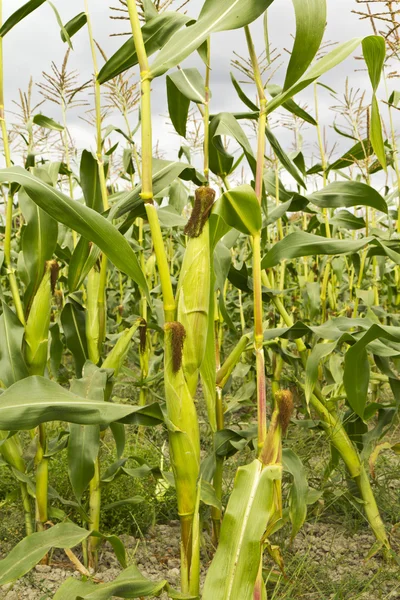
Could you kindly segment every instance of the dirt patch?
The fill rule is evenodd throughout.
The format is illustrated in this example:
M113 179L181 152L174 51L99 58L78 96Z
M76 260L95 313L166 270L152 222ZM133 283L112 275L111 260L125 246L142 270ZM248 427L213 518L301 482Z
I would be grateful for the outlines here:
M374 542L373 538L367 531L350 535L346 529L337 524L307 523L294 541L292 547L283 549L287 573L286 579L281 576L271 589L269 598L291 600L303 598L310 600L355 600L400 599L400 570L397 564L386 562L381 555L364 560ZM174 587L179 588L179 523L175 520L168 525L158 525L151 529L147 535L140 539L129 536L120 536L126 547L128 564L135 563L144 576L154 580L167 579ZM15 584L0 588L0 599L5 600L47 600L53 598L56 591L67 577L81 577L65 560L65 555L57 552L52 556L52 565L39 565L30 573ZM100 551L100 566L96 578L103 582L113 581L120 572L121 568L110 546L106 543ZM202 563L206 566L211 557L212 550L209 538L205 533Z

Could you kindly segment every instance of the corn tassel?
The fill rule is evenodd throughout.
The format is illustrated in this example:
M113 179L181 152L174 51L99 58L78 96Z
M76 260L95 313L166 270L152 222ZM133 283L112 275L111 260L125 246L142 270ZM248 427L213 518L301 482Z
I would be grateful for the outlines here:
M199 372L205 353L207 339L211 276L210 266L211 262L209 228L208 218L216 193L210 188L202 187L197 190L192 215L185 229L185 233L189 238L182 265L177 293L178 320L183 326L187 334L183 355L183 370L191 395L195 396Z

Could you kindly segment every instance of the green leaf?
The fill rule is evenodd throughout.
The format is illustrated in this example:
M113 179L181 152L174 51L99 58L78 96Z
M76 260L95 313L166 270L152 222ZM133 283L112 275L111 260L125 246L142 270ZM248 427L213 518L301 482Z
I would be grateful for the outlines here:
M95 584L94 584L89 581L81 581L73 577L66 579L64 583L60 586L54 596L53 600L74 600L78 596L89 592L95 588Z
M0 182L12 181L22 185L33 201L57 221L63 223L81 234L87 239L94 242L110 259L116 267L131 277L145 292L149 299L149 293L145 277L142 272L135 253L123 235L106 219L91 209L78 203L34 176L20 167L15 167L0 170Z
M357 217L352 213L346 210L342 210L335 213L334 217L330 219L330 224L339 227L350 230L355 230L364 229L366 226L365 220L361 217Z
M232 83L241 101L251 110L259 112L259 107L253 102L249 99L242 89L232 72L231 71L230 75Z
M44 272L46 262L52 258L57 244L58 230L58 225L56 221L31 200L24 190L20 189L18 196L19 204L25 221L25 225L22 231L22 249L25 265L28 275L29 280L24 297L25 306L29 308L32 300L38 288Z
M254 235L260 231L262 224L261 211L256 194L252 187L248 185L243 185L231 190L225 191L214 205L212 215L218 215L230 226L245 234Z
M95 462L98 455L100 442L100 429L98 425L83 425L71 424L68 446L68 470L69 476L74 493L78 501L80 501L83 493L88 486L95 473ZM73 381L71 385L70 391L78 396L99 401L104 401L108 375L104 369L100 369L96 367L91 363L87 362L84 368L82 379Z
M182 162L176 161L167 161L159 159L153 159L153 194L155 196L168 187L173 181L179 177L183 179L195 179L200 186L200 181L195 178L197 174L192 166ZM143 201L140 197L142 187L140 183L130 192L122 197L113 207L111 212L112 216L119 217L132 210L138 211L137 216L146 216Z
M385 39L380 36L369 36L363 39L362 46L363 52L373 90L370 130L370 140L375 153L381 165L386 171L387 167L386 152L385 153L382 125L376 93L379 85L386 55L386 46Z
M87 17L86 13L82 12L74 17L64 25L64 29L67 33L70 38L74 36L80 29L86 25L87 21ZM63 30L59 33L61 34L61 38L64 43L68 41Z
M41 114L38 114L33 117L33 123L41 127L52 130L59 131L61 131L60 132L64 130L63 126L52 119Z
M73 292L79 288L90 271L99 259L101 252L99 248L91 243L84 237L81 236L74 250L69 263L68 274L68 283L69 293Z
M149 405L145 407L116 404L109 402L89 400L73 394L53 381L37 376L33 376L22 380L9 387L0 397L0 430L32 429L42 423L52 421L63 421L80 424L89 425L93 424L106 425L114 421L122 421L127 423L154 424L162 422L163 418L159 405Z
M75 370L77 377L81 377L83 366L88 358L88 351L86 334L85 313L82 306L77 303L72 301L69 299L66 303L61 314L61 321L66 341L67 348L71 351L75 362Z
M354 38L352 40L342 43L315 63L296 83L271 100L267 105L267 114L269 114L286 102L296 94L303 90L328 71L339 64L344 60L355 50L362 40L362 38Z
M28 376L28 371L24 359L22 351L22 345L24 333L24 327L20 322L15 313L2 301L3 314L0 317L0 381L4 387L9 387L14 383Z
M307 405L308 406L318 378L318 368L321 360L325 357L331 354L337 345L338 341L334 341L336 342L328 343L316 344L307 358L305 384L305 393Z
M234 157L226 151L223 137L227 136L233 139L240 145L243 150L253 174L255 174L256 166L256 161L251 146L247 137L242 128L232 114L223 112L213 116L210 122L210 138L212 142L209 147L209 153L210 167L211 171L220 176L223 177L231 173L235 166L235 161Z
M285 78L284 86L284 90L288 89L296 83L305 72L318 52L324 34L326 22L326 0L292 0L294 6L296 19L296 34L294 44Z
M290 491L289 508L289 514L292 525L291 539L292 541L304 524L307 514L308 483L304 466L297 454L290 449L285 448L282 452L282 462L284 470L290 473L293 477L293 483Z
M388 208L384 199L375 189L368 185L360 182L350 181L338 181L330 183L325 187L307 197L310 202L322 208L352 207L355 206L368 206L388 214Z
M345 168L350 166L356 162L362 160L364 160L373 154L373 149L370 140L366 139L358 142L347 151L344 155L329 166L329 170L336 170Z
M336 240L299 231L290 234L271 248L262 261L262 269L270 268L278 264L281 260L316 255L331 255L351 253L356 252L368 244L372 238L365 238L357 240Z
M272 148L282 165L292 176L296 180L298 184L304 188L307 188L296 166L293 162L287 155L282 148L277 139L270 129L266 127L265 131L267 139L270 143Z
M186 137L186 131L190 102L190 100L182 93L169 76L167 76L166 80L167 94L168 110L171 121L177 133L182 137Z
M7 19L3 25L0 30L0 37L3 37L16 25L32 12L41 6L47 0L31 0L25 4L18 9Z
M386 50L385 39L381 36L372 35L363 39L362 44L363 53L365 61L366 62L370 79L374 93L377 91L380 81L385 59Z
M220 0L216 2L212 0L206 0L196 23L190 25L182 32L176 33L162 48L150 68L151 77L158 77L177 65L196 50L204 43L211 33L233 29L237 29L249 24L263 14L273 0Z
M167 81L170 80L182 94L187 99L198 104L203 104L206 102L205 83L204 79L197 68L188 68L186 69L181 69L167 76Z
M142 33L145 45L147 55L150 56L163 47L173 35L173 34L182 29L191 19L183 14L176 12L165 12L154 17L143 26ZM138 64L137 56L132 36L123 45L105 64L100 71L98 76L98 80L101 84L105 83L130 68Z
M253 600L254 588L258 572L261 556L261 541L268 523L274 512L274 487L281 478L281 468L276 465L264 467L259 460L254 460L251 464L239 468L236 475L234 486L223 520L219 544L207 574L203 591L203 600L213 600L217 599L232 600Z
M137 598L149 596L158 596L161 591L167 586L167 580L157 581L151 581L142 576L140 572L136 566L132 565L118 576L114 582L101 584L97 586L93 591L89 590L88 593L78 596L77 600L107 600L115 596L129 598Z
M103 212L103 203L100 186L99 170L97 162L92 153L86 150L83 150L80 165L80 183L84 196L86 205L90 208L100 213Z
M32 569L48 552L52 548L72 548L87 538L90 532L72 523L67 522L58 524L45 531L32 534L21 541L10 551L6 558L0 561L0 585L16 581Z
M345 357L343 381L349 405L359 417L363 418L368 395L369 382L370 378L370 367L368 359L367 350L368 345L375 340L381 338L396 342L400 341L400 327L386 326L373 324L356 343L347 350Z

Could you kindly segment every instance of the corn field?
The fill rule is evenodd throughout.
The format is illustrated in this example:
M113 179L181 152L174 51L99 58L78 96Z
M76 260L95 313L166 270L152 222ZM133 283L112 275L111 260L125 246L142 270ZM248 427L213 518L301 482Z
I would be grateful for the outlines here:
M22 515L24 529L7 552L0 551L0 595L39 565L62 564L76 572L45 597L63 600L154 597L213 600L287 600L306 597L294 588L284 595L286 556L310 518L329 508L330 497L357 507L365 529L374 539L364 559L400 566L397 526L400 521L399 475L392 517L377 493L382 455L397 465L400 397L400 211L399 112L400 2L385 0L348 0L349 8L371 33L336 44L326 39L326 25L334 0L291 0L291 14L278 25L292 41L290 48L272 48L270 14L280 0L205 0L199 14L191 13L193 0L120 0L110 7L109 34L118 22L126 35L108 57L90 16L96 2L82 0L82 12L65 23L63 2L31 0L8 13L0 0L0 116L3 162L0 171L0 481L0 514ZM135 514L172 497L171 517L179 521L179 582L146 577L105 517L126 506ZM15 68L3 38L14 36L29 58L29 45L47 32L33 30L30 41L19 35L22 25L43 11L50 11L65 56L62 64L55 63L12 102L3 74ZM230 30L246 44L244 56L231 46L230 95L238 112L214 111L213 49ZM155 124L155 85L168 107L169 136L181 146L167 155L158 147L159 133ZM367 84L366 91L352 87L352 71L338 90L330 71L351 57ZM70 129L72 110L82 110L94 142L87 148L77 147ZM77 38L85 39L92 77L86 82L69 65ZM148 493L106 502L108 485L130 479ZM102 552L110 546L122 571L113 581L101 580ZM329 129L320 122L322 98L331 103ZM60 463L68 480L67 499L58 489ZM300 435L309 452L303 455L293 443Z

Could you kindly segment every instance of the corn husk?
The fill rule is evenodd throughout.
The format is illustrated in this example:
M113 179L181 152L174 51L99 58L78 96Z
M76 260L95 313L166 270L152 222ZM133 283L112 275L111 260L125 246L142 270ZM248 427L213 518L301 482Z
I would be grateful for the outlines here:
M100 315L98 299L99 298L100 278L100 274L94 267L89 273L87 282L86 321L86 333L89 358L94 364L98 364L100 357L99 347L100 343Z
M25 329L25 358L30 375L44 375L48 353L48 343L51 312L51 300L52 296L51 285L51 277L52 263L47 263L46 270L38 289L34 297Z
M131 341L133 336L137 330L142 324L143 320L139 317L130 329L127 329L121 334L113 348L107 356L102 365L102 368L107 368L114 369L114 375L117 376L122 366L130 347Z
M211 272L211 258L209 224L207 219L216 193L210 188L203 187L196 190L196 199L191 219L186 227L185 232L189 237L181 269L177 293L177 314L178 320L185 329L187 336L183 353L183 369L190 392L194 396L196 391L200 367L203 361L206 349L210 300Z
M182 336L184 339L184 329L180 323L168 323L165 327L165 391L170 448L170 456L176 484L178 512L182 518L194 515L196 505L197 485L200 468L200 440L197 414L193 399L186 382L181 366L179 353L182 349Z

